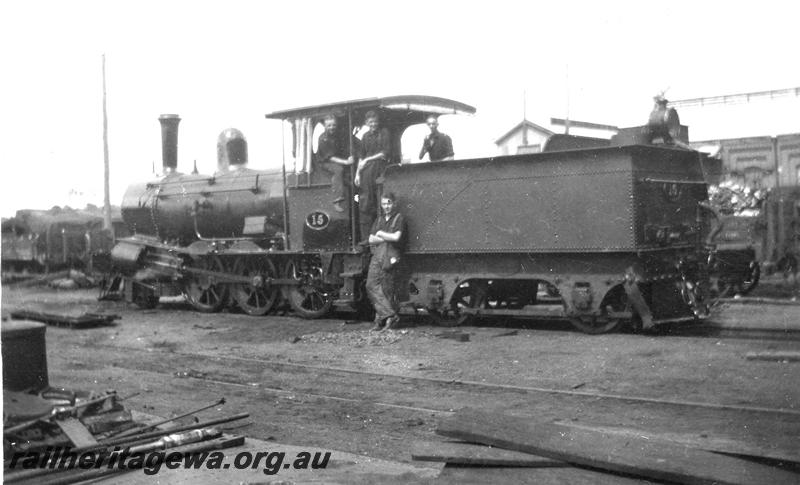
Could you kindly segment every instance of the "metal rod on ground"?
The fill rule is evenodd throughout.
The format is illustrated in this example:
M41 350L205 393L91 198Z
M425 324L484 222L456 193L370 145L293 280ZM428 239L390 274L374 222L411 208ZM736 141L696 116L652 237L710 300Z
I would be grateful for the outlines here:
M164 435L202 427L206 427L213 426L247 418L250 416L248 412L235 415L219 418L189 425L185 425L167 430L160 430L129 437L118 437L101 441L98 445L90 447L76 448L71 451L79 452L104 448L120 445L126 443L134 443L142 440L159 437Z
M12 434L19 431L23 430L40 422L47 421L62 415L69 414L81 408L96 404L116 396L116 393L110 393L101 397L65 408L59 409L55 407L50 415L21 423L11 427L5 428L3 432L4 435Z
M227 438L224 437L207 441L184 446L183 449L174 451L180 453L184 456L198 453L209 452L213 450L219 450L237 446L241 446L244 442L244 437L238 436ZM70 481L60 480L36 485L68 485L82 481L92 479L126 470L122 470L116 466L109 469L91 470L80 476L72 476ZM92 476L93 471L98 473Z
M149 441L134 447L128 447L124 449L127 457L137 453L145 453L157 450L171 448L219 437L223 433L215 428L203 428L180 434L172 433L156 441ZM68 454L57 454L42 466L11 473L6 473L4 477L4 483L10 483L46 475L50 475L76 470L73 466L65 467L66 463L71 463ZM96 463L121 450L117 447L113 452L106 450L96 450L94 463ZM85 452L80 454L74 450L69 450L69 454L76 456L75 464L80 464L80 456L91 452Z
M148 430L153 429L160 425L186 417L216 406L225 404L225 397L214 403L181 415L158 422L147 426L143 428L129 430L113 435L119 438L127 436L131 436L140 434Z
M140 391L136 391L138 392L135 392L122 398L118 398L118 401L122 401L130 399L138 395L142 394L142 392Z
M128 455L139 454L145 454L156 451L190 445L187 450L175 451L184 454L194 453L214 449L219 446L216 441L206 442L205 441L220 437L222 433L214 429L203 429L196 433L175 436L170 439L164 439L128 450ZM41 485L65 485L85 481L107 475L130 470L120 466L86 470L77 473L55 476L50 479L45 479L38 483ZM65 469L54 468L56 469L46 471L57 473Z
M249 413L241 413L236 415L228 416L190 425L186 425L168 430L162 430L149 433L138 436L114 439L107 442L92 446L76 447L69 450L72 453L78 454L90 452L104 453L109 453L108 449L112 447L125 448L145 444L150 440L164 436L191 430L207 428L217 425L243 419L250 417ZM51 460L46 463L44 467L40 468L12 473L7 472L3 478L4 483L11 483L22 480L49 473L45 470L51 470L50 463L57 460Z

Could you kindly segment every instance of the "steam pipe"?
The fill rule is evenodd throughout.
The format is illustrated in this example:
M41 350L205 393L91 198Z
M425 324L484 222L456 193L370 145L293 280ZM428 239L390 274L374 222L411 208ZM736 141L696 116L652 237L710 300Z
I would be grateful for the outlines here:
M351 165L349 173L350 180L348 193L349 197L348 206L350 210L351 248L351 252L356 252L358 248L359 238L359 226L356 219L358 214L354 201L355 185L354 181L358 162L354 160L354 165ZM355 147L353 139L353 122L352 109L348 108L347 112L348 120L348 129L349 155L355 160L356 155L355 151Z

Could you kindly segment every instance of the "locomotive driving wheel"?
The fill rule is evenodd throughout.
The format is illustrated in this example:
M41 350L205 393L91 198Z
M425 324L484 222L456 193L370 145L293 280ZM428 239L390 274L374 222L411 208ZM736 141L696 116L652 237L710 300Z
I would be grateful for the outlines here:
M240 308L249 315L259 316L267 314L274 306L279 294L279 286L269 284L270 279L279 277L273 262L265 257L249 258L237 258L233 268L235 274L251 278L251 283L236 284L231 286L231 294Z
M286 267L285 273L287 278L299 280L298 284L292 285L287 288L287 299L295 312L302 318L311 319L322 317L330 311L333 303L333 296L323 281L323 269L318 262L307 259L302 259L289 262Z
M183 289L183 293L186 299L196 310L206 313L211 313L219 311L226 303L228 294L226 286L217 282L213 277L207 275L197 274L191 274L185 277ZM199 269L220 272L224 272L224 267L220 259L216 257L202 257L193 260L191 267Z

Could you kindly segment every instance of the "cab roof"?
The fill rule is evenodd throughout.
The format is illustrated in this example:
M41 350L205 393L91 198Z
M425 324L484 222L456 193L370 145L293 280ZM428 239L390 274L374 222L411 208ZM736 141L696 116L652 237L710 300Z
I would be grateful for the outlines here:
M358 115L372 109L399 111L406 113L406 119L410 115L423 121L425 117L431 114L475 114L476 108L461 102L440 97L417 95L399 95L401 96L379 97L346 101L275 111L264 116L269 119L275 119L290 120L298 118L324 116L329 114L340 115L351 111Z

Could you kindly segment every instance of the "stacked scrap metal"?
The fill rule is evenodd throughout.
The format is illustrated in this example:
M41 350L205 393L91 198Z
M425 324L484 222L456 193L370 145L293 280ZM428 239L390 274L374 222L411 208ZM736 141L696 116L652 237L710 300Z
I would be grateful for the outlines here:
M225 435L213 426L246 418L249 414L239 414L176 427L174 422L225 403L224 399L169 419L146 423L135 420L131 411L123 406L115 391L96 393L56 388L50 385L46 359L45 334L46 326L41 323L26 321L2 321L3 411L4 483L28 484L65 484L74 483L128 470L121 467L95 467L88 470L76 465L78 453L82 457L90 453L95 460L108 457L124 449L128 454L138 453L145 454L167 449L183 454L197 453L242 445L244 437ZM46 321L54 315L36 314Z

